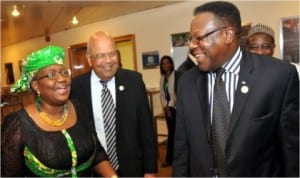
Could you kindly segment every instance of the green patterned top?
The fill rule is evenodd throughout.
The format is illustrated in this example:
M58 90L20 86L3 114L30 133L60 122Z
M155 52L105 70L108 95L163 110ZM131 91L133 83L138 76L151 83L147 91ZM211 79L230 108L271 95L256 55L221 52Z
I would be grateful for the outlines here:
M73 143L72 139L66 130L62 130L62 132L66 139L69 148L71 152L72 162L72 167L68 170L59 170L50 168L46 166L36 158L34 154L31 152L27 146L25 146L24 152L25 162L26 166L35 174L39 176L45 177L49 177L66 176L70 175L74 178L78 177L77 176L77 172L79 172L86 169L92 165L94 158L95 154L92 155L91 158L82 164L77 166L77 153Z

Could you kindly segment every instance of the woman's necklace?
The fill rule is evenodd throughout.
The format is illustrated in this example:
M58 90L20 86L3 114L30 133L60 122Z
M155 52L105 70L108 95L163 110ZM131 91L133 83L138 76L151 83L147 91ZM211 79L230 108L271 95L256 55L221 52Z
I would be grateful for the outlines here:
M65 123L66 120L68 115L68 111L67 104L64 104L64 110L62 115L60 119L58 120L53 120L49 118L48 117L45 112L42 111L42 108L40 102L36 102L36 107L39 113L39 114L44 121L48 124L54 126L59 126Z

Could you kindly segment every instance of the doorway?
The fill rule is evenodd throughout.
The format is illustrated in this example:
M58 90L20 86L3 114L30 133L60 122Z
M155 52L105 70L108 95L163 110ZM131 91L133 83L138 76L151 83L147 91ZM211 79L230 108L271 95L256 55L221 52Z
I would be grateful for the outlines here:
M82 44L71 45L69 48L69 53L70 65L72 73L72 77L75 77L82 74L89 72L91 67L90 67L86 58L87 44L88 43L80 43Z
M121 54L120 59L121 57L122 68L133 70L137 71L136 56L135 39L135 35L131 34L129 35L128 35L117 37L114 38L116 43L116 45Z

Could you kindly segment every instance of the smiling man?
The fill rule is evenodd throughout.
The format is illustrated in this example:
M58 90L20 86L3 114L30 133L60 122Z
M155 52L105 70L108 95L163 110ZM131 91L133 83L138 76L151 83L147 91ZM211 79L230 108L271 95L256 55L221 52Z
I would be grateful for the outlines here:
M73 79L72 82L71 97L76 98L87 106L94 117L93 120L87 120L96 130L98 138L108 155L109 160L120 177L155 177L157 172L157 145L153 126L153 116L151 112L145 87L141 74L137 72L119 68L119 57L114 39L106 32L99 31L93 34L89 39L87 49L87 59L92 68L91 72L84 74Z
M205 3L195 9L190 28L190 42L189 46L191 53L197 60L199 66L190 70L179 79L177 95L177 119L175 133L174 158L173 165L173 176L185 177L189 176L196 177L225 176L236 177L270 177L299 176L299 82L296 69L291 64L276 60L270 56L256 55L241 50L239 43L239 35L241 31L241 20L239 11L236 6L229 2L218 1Z
M271 28L266 25L262 24L259 23L251 27L251 28L248 33L246 46L249 51L249 52L264 55L268 55L272 56L274 52L275 44L274 36L274 32Z

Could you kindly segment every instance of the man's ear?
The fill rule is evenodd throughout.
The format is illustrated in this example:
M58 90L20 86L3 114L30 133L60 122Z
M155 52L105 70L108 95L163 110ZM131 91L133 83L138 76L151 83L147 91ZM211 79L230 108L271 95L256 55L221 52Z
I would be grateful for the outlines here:
M225 30L225 43L227 44L231 44L233 41L235 36L235 32L233 28L231 27L227 27Z
M91 66L92 68L91 56L88 54L86 54L86 58L90 68Z

